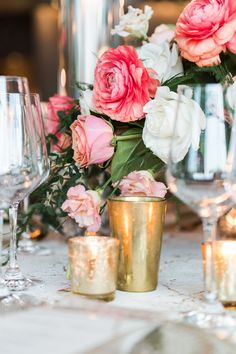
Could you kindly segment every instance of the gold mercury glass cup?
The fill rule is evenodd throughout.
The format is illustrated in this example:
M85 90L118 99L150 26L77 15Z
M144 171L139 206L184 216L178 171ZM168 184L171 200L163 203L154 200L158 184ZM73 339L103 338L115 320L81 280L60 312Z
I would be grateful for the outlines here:
M142 292L155 290L157 286L160 255L161 249L163 227L166 209L166 200L161 198L137 196L131 197L113 197L108 200L108 209L109 219L112 236L120 240L120 253L118 271L118 289L125 291Z
M88 236L75 237L68 240L69 248L69 257L71 269L71 291L91 298L109 301L113 300L116 288L117 278L118 259L119 249L119 241L111 237L99 236Z
M216 285L219 299L225 307L236 307L236 240L218 240L215 244L215 269ZM211 257L211 245L208 243L203 243L202 246L203 266L204 272L204 276L207 277L206 280L207 287L209 287L210 279L208 274L211 272L206 272L206 268L208 263L206 259Z

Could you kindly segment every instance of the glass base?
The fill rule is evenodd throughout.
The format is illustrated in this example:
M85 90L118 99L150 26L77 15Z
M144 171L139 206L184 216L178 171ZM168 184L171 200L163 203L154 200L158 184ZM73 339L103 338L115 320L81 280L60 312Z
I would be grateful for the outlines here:
M12 291L21 291L26 290L30 285L31 287L31 281L29 279L23 278L21 279L5 279L5 283L9 290Z
M199 310L193 311L188 312L183 314L183 320L188 323L191 324L198 326L198 327L212 329L223 328L236 327L236 319L235 319L224 311L224 307L219 303L211 303L209 304L204 304Z
M8 268L5 273L4 280L5 285L7 286L10 291L21 291L26 289L31 285L31 281L25 278L21 272L20 271L18 267L14 268Z

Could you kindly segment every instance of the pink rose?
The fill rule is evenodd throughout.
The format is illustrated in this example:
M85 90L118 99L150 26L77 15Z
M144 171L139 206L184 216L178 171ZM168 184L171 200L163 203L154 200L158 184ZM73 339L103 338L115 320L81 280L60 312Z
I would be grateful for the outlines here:
M93 97L93 104L98 111L107 115L113 119L123 122L135 121L144 117L143 107L155 93L159 82L156 78L150 77L147 70L138 56L134 48L130 46L120 46L115 49L111 48L102 55L97 64L95 71L95 75Z
M154 32L149 39L149 42L156 44L161 44L164 42L171 42L174 38L175 33L174 32L168 25L162 24L156 27Z
M68 134L64 133L60 133L58 132L59 126L59 118L57 114L60 111L68 111L75 106L73 98L66 96L62 96L56 95L54 96L49 98L49 101L47 105L47 118L45 121L45 127L48 135L49 134L53 134L57 136L58 142L52 147L53 151L55 151L60 152L60 151L65 149L71 145L71 138Z
M104 120L100 118L90 115L79 115L76 121L73 122L71 126L72 134L72 145L74 152L74 160L79 163L81 167L86 167L92 164L101 164L106 161L110 159L114 153L114 148L111 144L113 136L113 131L111 126Z
M157 197L164 198L167 192L167 188L166 187L163 183L154 181L154 178L150 172L146 171L134 171L130 173L129 172L128 176L124 177L120 183L119 188L121 192L121 196L137 196L141 195L144 196Z
M227 48L236 53L236 11L235 0L192 0L185 8L177 21L175 38L180 48L182 56L188 60L194 62L200 67L216 65L220 63L220 58L219 54Z
M97 232L101 225L101 218L99 214L100 210L101 203L101 199L99 195L96 191L88 190L86 191L84 186L79 184L79 185L70 188L67 193L67 199L62 205L62 210L68 213L71 218L74 218L81 228L87 228L87 230L93 232Z

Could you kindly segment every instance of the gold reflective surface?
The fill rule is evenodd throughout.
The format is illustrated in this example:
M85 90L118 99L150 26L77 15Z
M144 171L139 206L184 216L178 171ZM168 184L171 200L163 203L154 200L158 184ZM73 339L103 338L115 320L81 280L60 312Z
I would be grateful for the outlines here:
M84 237L76 237L69 239L68 246L69 244L69 255L71 270L71 288L72 292L93 298L107 300L113 300L116 288L118 259L119 245L119 241L111 237L95 236L88 236Z
M138 197L116 197L108 199L108 209L109 219L112 236L120 240L120 253L118 271L118 289L125 291L142 292L156 290L158 275L161 248L163 227L166 209L166 201L160 198Z

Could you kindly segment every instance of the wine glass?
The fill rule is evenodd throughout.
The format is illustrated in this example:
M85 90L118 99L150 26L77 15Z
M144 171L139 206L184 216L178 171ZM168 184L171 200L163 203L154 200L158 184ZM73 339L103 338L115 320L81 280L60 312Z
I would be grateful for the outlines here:
M17 262L16 253L16 237L17 215L17 208L20 201L31 192L38 182L39 176L39 167L37 159L37 145L35 131L31 113L31 109L29 106L29 100L27 95L16 93L7 94L0 92L0 200L10 207L10 219L11 235L9 255L9 264L5 276L5 282L10 290L23 290L26 285L26 280L21 271Z
M26 77L12 76L0 76L0 92L5 93L18 93L26 95L24 100L30 100L29 92L29 88L28 81ZM16 221L16 209L14 212L13 204L9 211L9 216L12 233L9 252L10 254L10 259L8 269L6 276L7 280L5 281L8 285L12 283L11 279L12 275L12 270L14 263L14 256L16 259L16 225L11 224ZM34 122L32 112L31 105L27 105L27 114L31 116L31 121ZM25 280L21 282L22 286L21 285L22 290L29 282ZM36 149L38 144L35 144ZM33 134L35 131L33 129ZM16 203L15 206L16 208Z
M230 194L225 188L227 176L227 158L231 126L230 116L227 108L225 88L218 84L207 84L203 85L178 86L178 100L176 106L176 117L167 170L167 179L170 191L195 211L201 217L203 225L204 241L211 244L211 253L206 262L206 268L204 299L202 306L196 311L192 311L185 316L188 321L201 326L210 328L225 325L235 325L235 321L230 316L226 316L223 307L217 298L217 290L215 276L215 250L216 230L218 218L226 212L232 205Z
M39 165L39 177L37 186L34 186L34 190L35 189L45 182L48 177L50 168L49 165L49 160L47 152L46 144L45 133L42 115L41 109L40 96L36 93L31 93L30 96L31 112L32 110L33 121L35 125L35 130L37 138L37 158ZM19 251L24 254L31 254L48 255L51 253L49 249L35 244L31 239L29 228L28 226L26 230L22 235L22 239L19 241L18 248ZM28 210L29 204L29 197L27 196L23 202L23 207L25 212L29 211Z
M0 76L0 91L2 94L13 93L21 93L28 94L29 92L28 80L24 77L12 76ZM4 202L2 198L0 205L0 258L1 260L2 252L3 230L3 209L5 209L9 207L9 205L5 202ZM10 295L9 291L7 287L3 281L2 274L2 264L0 261L0 297L4 297ZM5 158L2 154L1 158ZM0 158L0 163L1 163L1 159Z

